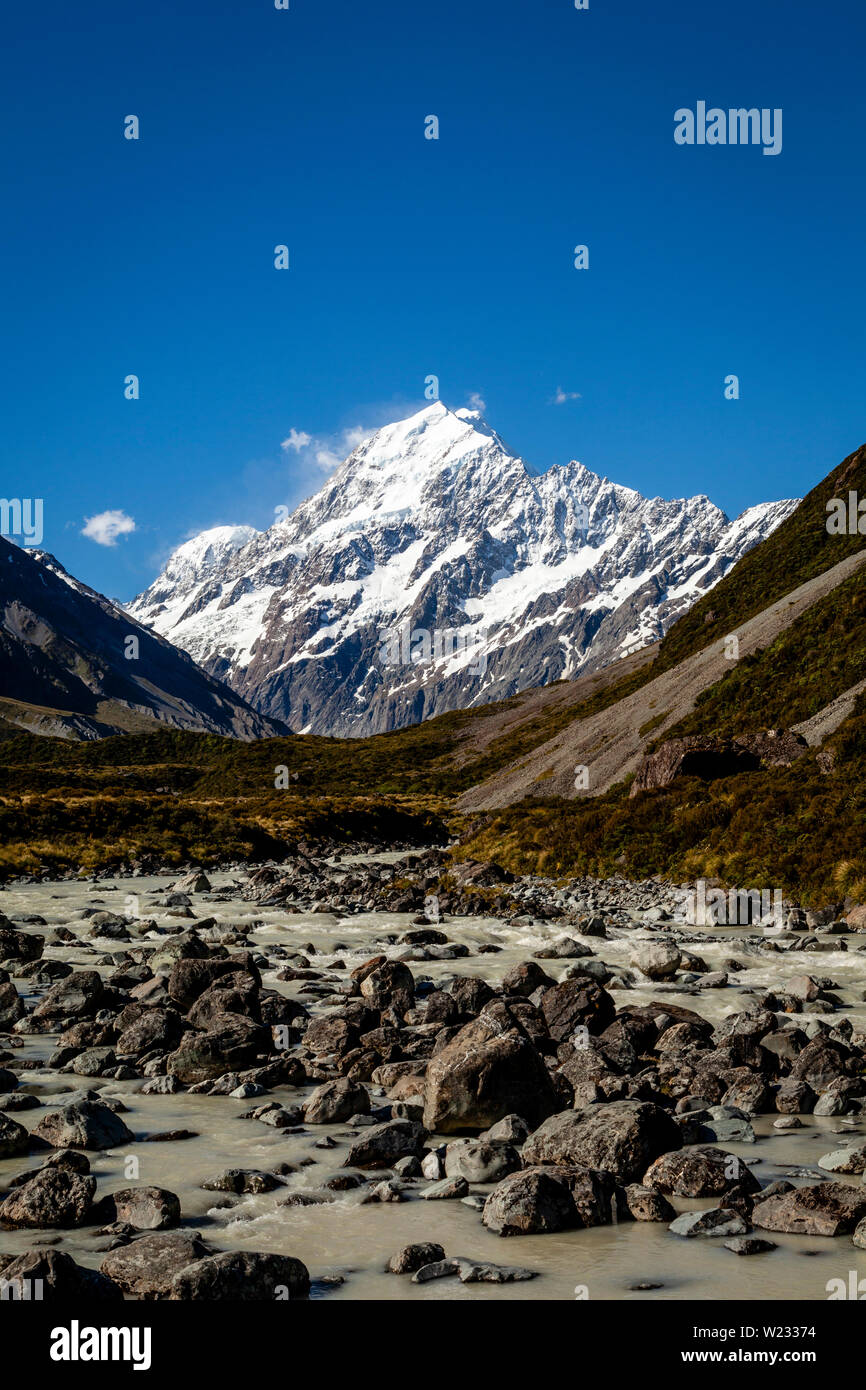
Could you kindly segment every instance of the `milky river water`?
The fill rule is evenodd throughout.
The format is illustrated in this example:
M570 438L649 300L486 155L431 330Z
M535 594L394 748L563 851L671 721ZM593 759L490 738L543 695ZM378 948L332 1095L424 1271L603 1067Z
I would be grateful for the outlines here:
M327 1299L383 1300L684 1299L826 1300L829 1279L866 1278L866 1255L846 1235L834 1239L774 1234L775 1252L739 1258L718 1240L671 1236L664 1224L637 1222L550 1235L501 1238L485 1230L478 1212L458 1201L361 1203L359 1191L332 1194L332 1200L314 1205L279 1207L288 1190L241 1198L204 1190L199 1183L231 1167L268 1169L281 1162L316 1161L286 1178L287 1188L315 1190L344 1163L351 1137L345 1126L314 1126L295 1136L239 1116L273 1098L294 1106L312 1089L280 1089L255 1101L192 1095L142 1096L142 1082L88 1079L43 1068L24 1075L26 1089L52 1105L63 1103L62 1093L95 1087L124 1101L124 1120L138 1139L124 1150L89 1155L100 1196L128 1184L126 1161L138 1159L138 1183L166 1187L180 1196L184 1228L199 1230L216 1248L279 1252L302 1259L314 1280L340 1274L345 1282L327 1290ZM713 970L732 955L748 966L725 988L693 993L652 986L612 991L617 1007L656 999L674 1002L715 1021L745 1006L747 986L776 987L804 972L832 979L847 1014L864 1030L862 938L850 937L851 950L770 954L747 944L748 928L692 930L696 950ZM395 940L411 924L412 914L368 913L341 919L329 913L292 914L240 900L212 902L205 893L194 897L195 916L256 924L248 939L253 946L298 948L311 941L319 954L310 963L324 972L338 957L350 969L374 953L402 954ZM27 928L45 934L62 924L81 934L88 928L79 914L89 905L123 913L126 894L140 895L140 915L180 928L189 925L152 905L172 884L167 877L11 886L0 893L0 910L12 918L39 913L48 926ZM563 924L509 925L495 919L449 918L441 924L451 940L465 943L472 954L460 960L409 962L415 978L478 974L495 983L511 967L563 934ZM802 1118L802 1130L777 1131L770 1114L753 1120L757 1142L723 1144L749 1164L764 1185L799 1166L813 1168L827 1150L866 1141L865 1117ZM414 1241L437 1241L448 1254L536 1270L539 1278L511 1285L466 1284L452 1277L420 1285L383 1271L391 1254ZM92 1226L65 1232L0 1231L0 1252L17 1252L48 1240L83 1264L97 1269L107 1242ZM91 969L97 955L125 949L125 942L82 942L74 946L46 948L46 956ZM616 934L612 940L581 938L605 963L626 964L641 929ZM55 1039L28 1035L14 1058L49 1058ZM264 971L263 984L315 1006L317 997ZM0 1161L0 1187L42 1158L35 1156ZM141 1142L141 1136L173 1129L192 1129L199 1137L158 1143ZM46 1112L44 1108L14 1112L13 1118L31 1129ZM230 874L210 874L216 894L238 883ZM572 962L546 960L543 967L558 980ZM713 1202L671 1199L678 1212L710 1206ZM28 980L16 979L18 989L32 1005ZM315 1147L325 1134L335 1139L333 1150ZM499 946L499 954L474 954L484 944Z

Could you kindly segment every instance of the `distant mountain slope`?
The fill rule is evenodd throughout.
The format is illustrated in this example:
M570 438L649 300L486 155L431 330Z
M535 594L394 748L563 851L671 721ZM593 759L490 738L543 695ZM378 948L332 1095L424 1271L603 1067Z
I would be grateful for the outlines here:
M115 733L144 731L159 726L224 734L243 739L268 737L285 730L257 713L232 691L196 666L192 660L73 577L48 553L21 548L0 537L0 730L21 730L76 739L92 739Z
M752 547L772 532L797 504L792 500L753 506L732 522L705 495L671 501L651 499L599 477L576 461L538 475L472 410L451 411L437 402L408 419L383 428L355 449L321 491L263 534L224 526L180 546L154 584L130 605L130 613L173 641L268 715L284 720L296 731L355 737L409 725L446 711L480 706L556 680L591 673L653 642Z

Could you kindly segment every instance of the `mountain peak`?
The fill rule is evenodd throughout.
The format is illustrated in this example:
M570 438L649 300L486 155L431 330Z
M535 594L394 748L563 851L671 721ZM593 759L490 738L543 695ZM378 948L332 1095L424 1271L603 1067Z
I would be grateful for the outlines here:
M250 528L215 528L180 548L165 571L132 606L133 614L169 637L268 715L317 734L364 734L422 720L434 713L508 697L520 690L597 669L656 640L749 549L784 519L793 503L763 504L734 523L703 497L666 501L611 483L576 461L537 473L507 446L476 409L434 402L364 439L320 489L280 524L259 535ZM420 633L417 659L392 637Z

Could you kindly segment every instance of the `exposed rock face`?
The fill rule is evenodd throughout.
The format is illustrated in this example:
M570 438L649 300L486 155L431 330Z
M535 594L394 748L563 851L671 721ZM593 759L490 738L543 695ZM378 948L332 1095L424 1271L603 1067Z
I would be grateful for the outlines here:
M430 1062L426 1076L424 1123L428 1130L444 1133L486 1129L508 1115L517 1114L534 1125L558 1108L559 1102L543 1060L510 1009L502 1004L492 1005L459 1032Z
M630 795L635 796L645 790L666 787L679 776L695 776L708 780L771 766L788 766L807 751L808 745L802 736L789 730L771 731L745 735L732 739L722 739L701 735L665 740L656 751L645 757L632 783Z
M429 716L595 670L659 638L673 621L793 510L793 501L752 507L733 523L704 496L672 502L649 498L600 478L576 461L539 475L513 454L477 413L434 403L409 419L387 426L359 445L320 492L266 532L245 537L239 528L215 528L180 546L156 581L129 606L137 620L150 624L265 712L299 730L332 735L363 735L422 721Z
M583 1166L607 1171L626 1183L640 1181L653 1159L661 1154L680 1147L682 1142L680 1130L668 1114L653 1103L624 1100L586 1108L580 1111L564 1111L549 1118L530 1137L523 1149L523 1161L528 1164L548 1163Z
M0 536L0 698L4 718L17 727L38 734L84 739L163 727L204 731L248 739L281 733L282 727L262 717L231 690L200 668L188 656L96 592L71 577L50 554L14 545ZM139 660L127 660L127 638L136 638Z

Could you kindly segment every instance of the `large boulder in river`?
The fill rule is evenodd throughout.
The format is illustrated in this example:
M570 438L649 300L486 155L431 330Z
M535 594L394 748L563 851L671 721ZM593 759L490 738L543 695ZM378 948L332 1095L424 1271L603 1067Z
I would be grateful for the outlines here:
M647 977L654 980L661 980L673 976L681 964L681 953L674 943L660 940L637 942L631 956L631 962Z
M367 1089L362 1085L347 1078L342 1078L319 1085L303 1107L305 1121L309 1124L322 1124L343 1123L356 1114L370 1114L370 1098Z
M168 979L168 995L177 1008L185 1012L192 1006L199 997L221 977L234 974L242 968L237 960L227 959L193 959L183 958L177 960L172 967Z
M27 1182L12 1190L0 1204L0 1226L16 1228L68 1228L82 1225L90 1213L96 1188L96 1178L77 1174L66 1168L48 1167L41 1170Z
M133 1135L119 1115L105 1105L97 1101L84 1100L54 1111L43 1117L33 1130L33 1134L55 1148L64 1149L104 1150L132 1141Z
M624 1100L589 1106L579 1111L565 1111L550 1117L530 1136L523 1148L523 1161L528 1164L554 1164L577 1165L608 1171L624 1182L631 1183L641 1179L649 1164L660 1155L681 1147L681 1132L674 1120L660 1107L646 1101Z
M66 1253L51 1249L32 1249L22 1253L0 1270L0 1281L5 1284L19 1287L19 1298L35 1298L34 1289L39 1288L39 1301L58 1302L123 1301L122 1291L112 1280L97 1272L79 1265Z
M382 1011L393 1007L400 1016L413 1006L415 984L413 975L406 965L398 961L386 960L365 974L360 981L360 989L365 1002L371 1009Z
M644 1185L656 1191L681 1197L694 1198L721 1196L735 1189L748 1193L758 1192L761 1186L744 1161L720 1148L712 1146L697 1146L683 1149L678 1152L664 1154L651 1164L644 1176Z
M30 1142L30 1136L25 1128L5 1114L0 1113L0 1159L18 1156L27 1152Z
M476 1019L464 1026L428 1064L425 1088L424 1124L430 1132L450 1133L466 1130L484 1130L509 1115L518 1115L534 1126L557 1109L560 1102L543 1060L509 1008L501 1003L493 1002Z
M269 1030L242 1015L226 1014L217 1016L207 1032L191 1032L185 1035L176 1051L168 1057L167 1072L188 1085L216 1078L227 1073L252 1066L260 1054L268 1054L273 1044Z
M177 1274L172 1281L169 1298L174 1301L273 1301L306 1300L309 1296L310 1283L308 1270L300 1260L286 1255L240 1251L229 1251L208 1256L188 1266Z
M102 1006L106 991L101 976L95 971L75 971L50 988L32 1013L35 1018L57 1019L65 1017L78 1017L95 1015Z
M181 1037L181 1021L179 1015L172 1010L155 1007L143 1009L120 1033L115 1044L116 1053L123 1055L136 1055L154 1049L164 1050L176 1047Z
M576 975L545 990L541 998L541 1010L551 1037L558 1042L564 1042L572 1036L577 1028L586 1028L591 1035L599 1035L614 1021L616 1010L612 997L589 975Z
M161 1299L169 1296L173 1278L194 1263L210 1256L212 1252L196 1232L172 1232L145 1236L108 1252L100 1267L101 1272L119 1285L124 1292L134 1298L148 1300Z
M767 1230L813 1236L834 1236L851 1232L866 1215L866 1188L842 1183L823 1182L769 1197L755 1204L752 1214L752 1222L756 1227Z
M0 1032L10 1031L15 1023L26 1014L25 1006L14 985L7 977L0 982Z
M99 1216L106 1224L118 1221L128 1224L137 1230L164 1230L179 1224L181 1212L180 1201L176 1194L162 1188L150 1186L122 1188L106 1196L99 1204Z
M41 958L44 946L44 936L23 932L14 928L4 917L0 927L0 961L30 962Z
M545 1233L610 1224L615 1213L617 1221L630 1219L625 1193L609 1173L593 1171L581 1166L542 1165L513 1173L500 1182L485 1202L482 1215L483 1225L501 1236Z
M409 1156L418 1156L423 1150L427 1134L423 1126L416 1121L398 1119L365 1129L351 1147L344 1166L367 1168L377 1168L390 1167L402 1158Z

